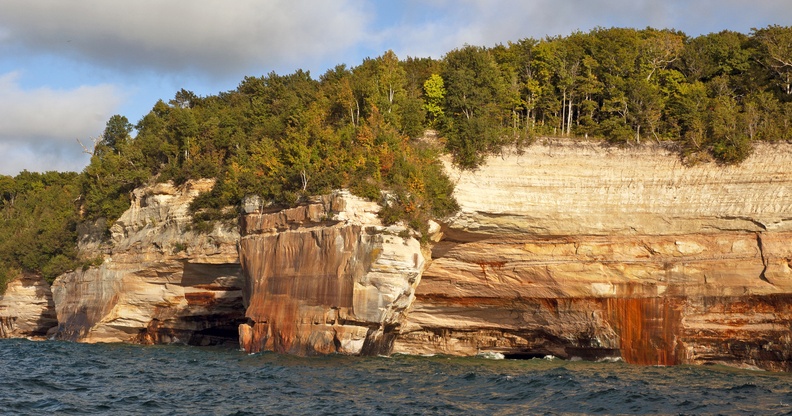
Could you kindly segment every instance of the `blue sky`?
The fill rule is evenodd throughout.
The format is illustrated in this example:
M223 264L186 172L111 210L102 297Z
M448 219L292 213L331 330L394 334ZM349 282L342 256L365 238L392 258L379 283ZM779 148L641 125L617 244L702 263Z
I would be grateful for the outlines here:
M245 75L259 76L274 71L283 75L299 68L309 70L315 78L338 63L356 66L366 57L377 57L390 48L400 57L415 56L441 57L445 52L466 44L489 46L525 38L567 34L600 26L675 28L693 36L729 29L748 34L752 28L775 24L792 26L792 1L788 0L590 0L406 0L402 1L314 0L1 0L0 11L0 174L14 175L21 171L82 170L89 160L76 140L87 144L103 131L106 121L114 114L123 114L134 124L160 99L167 101L182 87L201 96L234 89Z

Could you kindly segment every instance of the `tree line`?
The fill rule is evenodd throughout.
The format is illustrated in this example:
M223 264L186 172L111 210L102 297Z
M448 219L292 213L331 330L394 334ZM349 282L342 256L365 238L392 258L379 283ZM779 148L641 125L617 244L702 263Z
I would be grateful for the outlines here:
M202 97L182 88L171 100L156 102L150 112L133 125L124 115L113 115L92 147L90 164L80 173L23 173L14 178L0 176L0 265L3 269L44 274L49 278L79 263L74 248L77 222L106 218L110 223L128 208L132 189L156 181L184 182L194 178L217 178L214 189L196 199L191 208L198 227L238 216L234 209L246 195L259 194L275 207L294 205L313 195L345 186L358 195L381 202L384 222L405 221L418 231L425 230L427 219L447 216L457 210L452 184L444 173L438 156L449 153L459 167L474 169L488 156L507 146L525 146L541 135L603 141L615 145L630 145L651 141L675 148L686 162L738 163L750 154L754 141L792 140L792 28L773 25L744 34L728 31L692 37L676 30L605 28L540 39L529 38L488 47L465 45L440 58L398 58L391 50L351 68L343 63L314 78L306 71L245 77L234 90ZM439 139L423 138L426 129L437 129Z
M748 34L726 31L690 38L680 31L651 29L597 28L587 33L577 32L565 37L526 39L489 48L468 46L448 53L444 58L440 73L447 93L441 103L442 116L436 118L449 141L448 149L463 166L474 166L481 162L482 156L506 144L520 143L540 135L603 139L616 144L629 144L647 141L666 142L678 149L689 163L711 158L722 163L738 163L749 155L753 141L792 140L792 27L770 26Z

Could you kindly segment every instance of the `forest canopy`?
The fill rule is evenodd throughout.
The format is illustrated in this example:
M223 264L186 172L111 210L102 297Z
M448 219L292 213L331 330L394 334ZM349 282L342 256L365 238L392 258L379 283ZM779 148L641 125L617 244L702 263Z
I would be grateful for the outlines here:
M745 34L727 31L692 37L676 30L605 28L540 39L529 38L490 47L466 45L439 58L399 58L391 50L351 68L342 63L315 78L305 71L245 77L234 90L203 97L182 89L170 100L156 102L150 112L134 124L122 115L113 115L92 148L92 160L81 174L21 174L15 178L2 177L2 231L0 239L2 269L44 274L49 277L76 264L74 223L105 218L111 222L128 208L132 189L154 181L184 182L195 178L217 178L214 190L197 198L191 208L199 225L229 215L226 207L238 205L246 195L257 194L277 205L295 205L310 196L346 186L356 194L382 203L385 222L405 221L418 231L424 229L427 219L451 215L457 208L451 183L443 171L439 155L448 153L461 168L474 169L488 156L507 146L523 146L542 136L578 138L625 146L653 141L677 150L686 162L738 163L748 156L755 141L792 141L792 28L773 25ZM436 129L439 139L424 137L426 129ZM29 205L35 198L47 203Z

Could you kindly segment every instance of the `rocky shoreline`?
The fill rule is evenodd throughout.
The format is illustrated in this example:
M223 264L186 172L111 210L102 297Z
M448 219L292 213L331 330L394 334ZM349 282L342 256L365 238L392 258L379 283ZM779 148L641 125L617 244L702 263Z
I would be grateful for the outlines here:
M378 206L340 190L289 210L271 211L254 198L247 202L238 224L217 225L209 234L191 229L188 202L212 187L212 181L194 181L178 187L166 183L135 191L131 208L114 224L109 245L87 231L79 246L86 257L103 256L103 265L60 276L51 289L33 275L11 283L0 301L0 337L50 337L83 342L182 343L197 345L238 345L250 352L269 350L298 354L466 354L499 353L509 357L551 356L590 359L617 357L636 364L719 364L784 371L792 370L792 144L763 144L740 166L683 165L677 156L657 144L622 149L589 142L545 139L520 151L504 151L473 172L448 168L461 210L432 229L431 242L423 246L405 227L383 225L376 216Z

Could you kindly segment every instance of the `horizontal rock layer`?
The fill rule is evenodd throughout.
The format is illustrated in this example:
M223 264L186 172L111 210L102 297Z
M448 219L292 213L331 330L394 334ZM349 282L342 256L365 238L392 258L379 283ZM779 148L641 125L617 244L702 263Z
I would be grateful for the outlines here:
M474 172L463 172L448 166L449 173L456 182L455 194L463 209L450 223L449 236L460 241L468 232L480 235L529 234L539 236L644 234L649 235L679 234L736 230L755 231L792 231L792 144L758 144L753 155L739 165L725 166L709 163L687 166L682 164L678 154L653 145L624 148L604 146L598 143L563 140L546 140L526 148L521 152L507 152L500 156L489 158L487 164Z
M789 370L792 344L792 145L760 146L750 159L738 166L699 165L686 168L676 156L655 145L623 149L566 141L549 141L531 146L522 153L493 157L476 172L451 171L461 212L444 225L445 239L434 247L433 260L423 278L392 351L402 353L471 355L489 351L527 357L548 355L590 358L617 356L634 363L655 364L720 362L727 364Z

